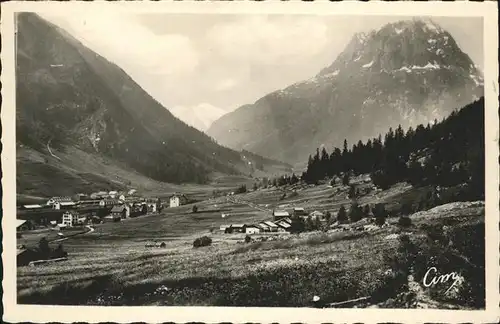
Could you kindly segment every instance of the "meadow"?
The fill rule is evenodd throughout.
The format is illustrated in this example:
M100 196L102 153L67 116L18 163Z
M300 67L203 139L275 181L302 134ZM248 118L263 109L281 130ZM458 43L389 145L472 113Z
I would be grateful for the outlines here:
M166 209L160 214L128 219L118 223L108 223L97 225L94 232L79 235L62 242L70 260L61 263L32 267L18 267L17 282L19 303L50 304L137 305L299 306L311 306L312 297L318 295L325 304L368 296L375 302L389 299L395 292L387 292L393 284L385 274L392 267L388 256L395 255L400 245L398 237L406 232L415 241L424 241L430 225L484 224L484 205L459 203L415 214L412 226L404 229L397 225L397 219L388 219L389 226L370 231L324 232L310 232L298 234L278 234L274 240L243 243L245 234L224 234L217 230L222 224L258 222L271 219L271 212L265 211L281 205L299 205L309 210L330 211L334 214L342 204L347 207L350 201L346 196L347 187L322 185L296 188L297 194L283 199L283 191L274 188L259 190L235 196L230 201L226 196L196 203L200 211L192 213L192 205ZM389 205L421 194L421 190L415 190L403 183L383 192L373 192L362 197L364 202L385 202ZM193 240L204 235L212 237L212 246L193 248ZM166 242L166 248L145 248L145 242ZM229 214L228 218L222 218L221 213ZM27 233L22 239L30 239Z

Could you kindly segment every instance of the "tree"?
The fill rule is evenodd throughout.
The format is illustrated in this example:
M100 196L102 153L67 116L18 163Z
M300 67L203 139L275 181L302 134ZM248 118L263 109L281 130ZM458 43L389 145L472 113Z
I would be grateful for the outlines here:
M367 203L367 205L365 205L363 209L363 213L364 217L368 217L370 213L370 207Z
M350 185L349 192L348 191L348 196L351 200L352 199L356 198L356 189L354 185Z
M340 223L346 223L348 219L346 210L344 206L342 205L339 210L337 214L337 221Z
M306 220L305 227L306 231L310 231L314 230L314 224L311 216L309 215Z
M39 251L41 256L44 258L48 258L51 252L48 241L45 237L43 237L39 240L38 247Z
M293 219L292 220L290 230L291 233L300 233L304 231L305 229L305 225L304 221L301 217L295 216L291 218Z
M387 217L387 212L385 209L385 205L380 203L378 204L376 204L372 210L372 212L374 215L375 219L375 223L378 225L382 225L384 224Z
M346 171L346 173L344 173L342 180L342 184L346 186L348 186L350 181L349 180L349 175Z
M198 208L195 204L192 208L192 213L197 213L198 212Z
M357 202L353 202L350 209L349 216L351 222L354 223L362 219L363 217L363 213L362 209Z
M325 217L327 224L330 224L331 220L331 215L330 211L328 211L325 213Z

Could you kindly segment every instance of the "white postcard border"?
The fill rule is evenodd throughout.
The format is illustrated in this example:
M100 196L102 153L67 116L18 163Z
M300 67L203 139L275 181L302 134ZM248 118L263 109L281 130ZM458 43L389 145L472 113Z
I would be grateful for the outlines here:
M246 1L222 2L202 1L128 2L29 2L14 1L2 4L1 28L2 44L2 105L1 116L2 126L3 216L2 220L3 242L3 290L4 320L11 322L25 321L34 322L102 322L107 321L128 323L137 321L146 322L203 322L207 323L232 322L284 323L289 322L317 323L334 322L434 322L498 322L500 318L499 272L499 207L498 86L498 23L496 2L364 2L331 2L325 1L303 2L284 2L278 1L250 2ZM282 14L352 15L445 16L484 16L484 42L485 66L484 70L486 154L486 309L477 311L350 309L272 308L242 307L130 307L58 306L16 305L16 268L14 260L15 254L15 228L16 202L15 115L14 51L14 24L13 13L21 11L51 11L77 15L83 11L94 11L97 6L112 6L113 10L127 12L203 13Z

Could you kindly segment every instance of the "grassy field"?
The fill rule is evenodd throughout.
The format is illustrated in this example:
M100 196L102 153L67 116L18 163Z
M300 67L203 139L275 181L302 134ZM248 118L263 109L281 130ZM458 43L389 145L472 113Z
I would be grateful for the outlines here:
M31 267L19 267L17 282L19 303L127 305L224 305L247 306L309 306L313 296L318 294L324 301L332 302L361 297L381 295L386 283L383 272L390 268L386 256L394 254L399 243L393 234L408 232L414 240L424 236L424 225L479 223L484 222L484 205L453 205L438 212L432 210L415 215L412 228L402 229L394 224L398 219L389 219L392 225L372 231L318 232L295 234L281 234L274 240L244 244L244 234L224 234L212 230L224 224L257 222L271 219L271 211L265 211L281 205L302 206L310 211L315 210L336 212L341 205L348 205L347 187L322 185L313 187L296 188L297 196L282 199L283 191L276 189L264 189L235 196L237 204L224 197L197 202L199 213L191 213L192 205L168 209L161 214L129 219L119 223L107 223L96 226L94 232L76 236L63 242L65 250L69 253L69 260L63 263ZM421 192L405 185L399 185L384 192L373 192L360 199L365 203L385 202L394 204L413 195L418 196ZM203 235L211 236L213 242L211 246L196 249L192 246L194 239ZM145 243L152 241L166 242L166 248L146 248ZM22 239L34 241L40 237L40 233L24 234ZM222 218L221 213L229 214L228 218ZM252 207L247 203L258 205L260 209Z

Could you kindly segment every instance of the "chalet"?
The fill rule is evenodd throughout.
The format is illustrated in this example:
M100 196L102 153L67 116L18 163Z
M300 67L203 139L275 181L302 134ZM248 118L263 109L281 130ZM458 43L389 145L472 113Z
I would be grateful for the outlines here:
M293 215L296 216L305 216L307 215L304 208L300 207L295 207L293 210Z
M185 195L179 194L174 194L174 195L170 197L169 202L170 200L170 204L169 204L171 208L174 207L178 207L187 203L187 199Z
M285 218L290 217L290 216L288 212L283 210L279 210L277 211L273 211L273 220L277 221L283 218Z
M274 222L268 221L266 221L263 223L269 227L271 232L277 232L279 228L278 225L277 226Z
M119 218L124 219L130 217L130 207L124 204L125 205L118 205L114 206L111 210L111 215L115 218Z
M248 234L256 234L260 233L260 231L259 227L258 227L254 225L250 225L245 228L245 233Z
M62 224L66 226L67 227L72 227L76 225L80 224L79 217L78 213L72 211L68 211L64 213L62 217Z

